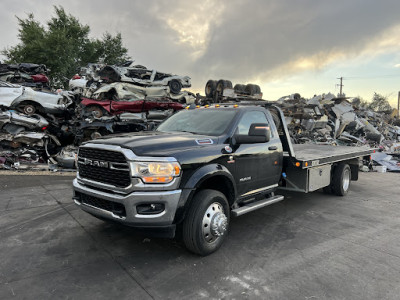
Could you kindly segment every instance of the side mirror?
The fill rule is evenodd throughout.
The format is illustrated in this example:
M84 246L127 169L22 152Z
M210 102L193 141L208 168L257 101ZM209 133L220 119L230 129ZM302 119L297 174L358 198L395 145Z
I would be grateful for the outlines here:
M238 144L247 144L260 143L264 143L269 141L271 136L271 131L269 125L264 123L252 123L250 127L248 135L235 135L235 142Z

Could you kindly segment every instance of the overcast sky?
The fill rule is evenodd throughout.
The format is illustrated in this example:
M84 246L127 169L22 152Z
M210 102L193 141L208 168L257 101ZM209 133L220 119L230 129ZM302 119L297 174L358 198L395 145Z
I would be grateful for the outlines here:
M297 92L306 97L329 92L338 93L338 77L344 76L344 91L347 96L360 96L367 100L371 99L374 91L388 96L392 104L397 103L397 93L400 89L400 0L338 0L334 1L312 0L203 1L183 0L154 1L124 0L107 1L103 0L89 1L2 0L0 14L0 48L17 45L18 28L16 16L25 18L27 13L33 13L36 19L44 24L54 12L53 5L62 5L66 11L91 27L91 37L100 37L106 31L113 34L121 32L125 46L129 49L129 54L138 63L153 69L192 77L193 91L202 93L207 79L228 79L234 83L255 83L261 86L265 99L273 100L285 95Z

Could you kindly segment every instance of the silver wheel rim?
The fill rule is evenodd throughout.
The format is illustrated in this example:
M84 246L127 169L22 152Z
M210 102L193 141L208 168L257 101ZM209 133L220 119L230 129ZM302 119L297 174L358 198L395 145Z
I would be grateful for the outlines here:
M33 114L35 110L34 110L33 106L27 105L29 106L25 106L24 110L25 114Z
M228 225L228 220L224 212L222 205L217 202L213 202L207 209L204 215L202 223L202 235L206 242L210 243L214 242L224 235L227 229Z
M343 190L346 191L348 190L350 182L350 171L347 169L345 169L343 175Z

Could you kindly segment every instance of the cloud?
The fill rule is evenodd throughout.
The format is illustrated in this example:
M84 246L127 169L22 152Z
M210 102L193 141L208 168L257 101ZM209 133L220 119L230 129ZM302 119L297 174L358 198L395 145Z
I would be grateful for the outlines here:
M191 76L195 90L201 90L208 79L230 78L234 83L249 82L261 83L286 77L305 71L319 72L331 64L339 63L350 58L362 57L367 58L388 51L396 51L399 47L400 28L397 16L400 6L400 2L396 0L377 1L371 0L339 0L335 1L295 0L252 0L248 1L234 0L229 1L205 0L133 1L127 0L113 1L99 0L95 2L71 0L67 2L53 1L57 5L63 5L67 12L78 17L82 23L90 25L92 35L99 38L106 30L112 33L121 32L125 45L130 49L130 54L138 63L164 71ZM33 12L38 20L45 22L53 12L53 8L45 0L29 1L18 1L4 0L0 14L0 33L2 37L0 48L17 44L17 22L13 15L24 17L26 12Z

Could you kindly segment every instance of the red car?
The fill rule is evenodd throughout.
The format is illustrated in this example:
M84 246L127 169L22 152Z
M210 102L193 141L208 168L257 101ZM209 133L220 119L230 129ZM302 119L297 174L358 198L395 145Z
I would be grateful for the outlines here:
M160 99L156 100L97 100L85 98L82 98L81 104L85 107L87 111L95 112L94 113L96 117L100 117L106 114L113 115L117 115L126 112L136 113L147 112L153 110L168 110L172 109L174 111L182 110L185 107L180 103L169 100Z

